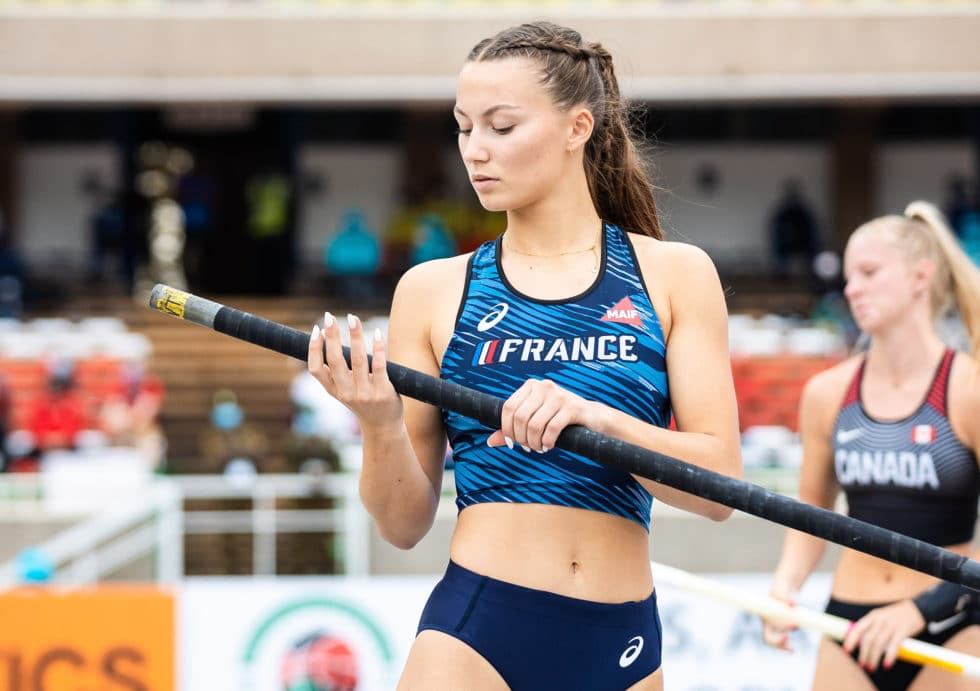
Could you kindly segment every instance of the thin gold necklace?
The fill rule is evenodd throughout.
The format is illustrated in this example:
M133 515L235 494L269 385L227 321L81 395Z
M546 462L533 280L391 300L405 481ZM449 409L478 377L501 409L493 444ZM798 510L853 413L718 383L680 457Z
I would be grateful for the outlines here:
M598 273L601 256L599 249L599 241L601 237L601 227L593 244L587 248L576 250L565 251L554 254L541 254L528 252L517 249L508 239L505 231L503 238L505 246L511 251L526 256L545 258L552 258L588 252L593 252L595 261L592 269L592 273Z

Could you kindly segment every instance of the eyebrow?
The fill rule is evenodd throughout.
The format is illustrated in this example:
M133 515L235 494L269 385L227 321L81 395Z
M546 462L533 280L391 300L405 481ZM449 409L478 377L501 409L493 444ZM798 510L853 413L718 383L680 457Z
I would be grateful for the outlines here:
M498 104L489 108L483 113L483 117L489 116L500 110L507 109L519 109L519 106L508 104ZM454 107L454 112L464 116L469 117L458 105Z

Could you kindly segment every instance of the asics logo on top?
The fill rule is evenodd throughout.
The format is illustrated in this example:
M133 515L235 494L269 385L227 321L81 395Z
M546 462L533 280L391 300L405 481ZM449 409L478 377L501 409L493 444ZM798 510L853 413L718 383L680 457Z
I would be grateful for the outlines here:
M492 307L490 312L478 323L477 328L478 332L484 332L490 329L499 323L506 315L510 306L506 303L498 303Z
M643 324L638 309L637 311L628 295L618 302L611 308L607 310L601 321L629 324L642 328Z
M849 430L841 430L837 432L836 439L839 444L846 444L857 439L863 434L864 430L861 427Z
M635 636L628 642L628 646L619 659L619 664L621 668L629 667L639 656L642 651L644 643L644 639L640 636Z

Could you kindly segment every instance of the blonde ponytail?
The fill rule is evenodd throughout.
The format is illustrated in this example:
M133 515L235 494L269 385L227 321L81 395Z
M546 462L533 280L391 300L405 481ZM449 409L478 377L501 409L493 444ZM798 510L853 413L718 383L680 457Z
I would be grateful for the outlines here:
M914 201L907 206L904 213L905 218L927 228L933 241L924 253L935 255L936 273L933 280L931 299L934 315L938 317L955 307L970 339L973 358L980 360L980 270L963 251L957 239L950 229L944 216L933 204L922 201ZM920 257L923 253L917 252Z

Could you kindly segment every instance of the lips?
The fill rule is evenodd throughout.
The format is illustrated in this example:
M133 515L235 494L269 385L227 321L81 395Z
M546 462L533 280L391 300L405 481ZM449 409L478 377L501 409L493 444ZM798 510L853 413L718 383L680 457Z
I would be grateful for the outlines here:
M472 186L478 191L487 191L499 182L498 179L482 175L473 175L471 179Z

